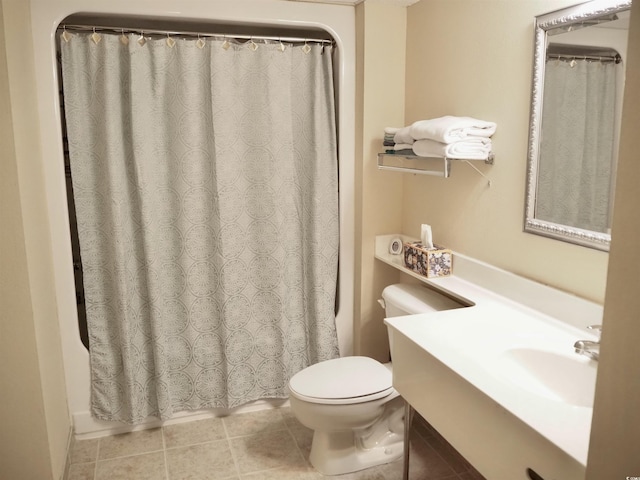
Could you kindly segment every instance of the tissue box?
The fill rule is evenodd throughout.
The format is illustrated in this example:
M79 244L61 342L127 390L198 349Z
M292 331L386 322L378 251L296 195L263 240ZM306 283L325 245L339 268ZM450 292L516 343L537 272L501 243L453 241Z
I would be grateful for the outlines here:
M448 276L452 274L452 254L451 250L435 245L433 249L428 249L418 242L409 243L404 242L404 258L405 266L414 272L429 278Z

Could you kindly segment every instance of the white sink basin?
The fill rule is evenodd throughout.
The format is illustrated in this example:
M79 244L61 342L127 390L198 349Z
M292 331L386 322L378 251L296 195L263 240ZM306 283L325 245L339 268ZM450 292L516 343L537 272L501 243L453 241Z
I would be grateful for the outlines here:
M561 354L556 352L533 348L513 348L502 353L500 357L501 365L500 374L515 385L528 391L532 394L579 407L593 407L597 366L597 362L576 354Z

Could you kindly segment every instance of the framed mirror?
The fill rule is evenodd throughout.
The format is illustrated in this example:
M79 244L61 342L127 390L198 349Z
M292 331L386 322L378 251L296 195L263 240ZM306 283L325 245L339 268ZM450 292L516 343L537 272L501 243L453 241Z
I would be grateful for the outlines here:
M595 0L539 16L535 20L535 39L524 231L605 251L609 250L611 221L615 182L625 68L630 0Z

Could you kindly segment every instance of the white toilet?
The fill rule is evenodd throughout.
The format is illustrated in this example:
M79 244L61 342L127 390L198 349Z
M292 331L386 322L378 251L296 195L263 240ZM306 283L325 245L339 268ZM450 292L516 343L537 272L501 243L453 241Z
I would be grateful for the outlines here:
M319 472L325 475L338 475L356 471L393 461L403 456L404 402L392 385L391 363L383 364L370 358L353 356L324 361L306 368L292 377L289 383L291 408L293 413L302 424L314 430L310 461ZM381 302L386 310L386 317L423 313L461 307L458 303L420 285L396 284L384 288Z

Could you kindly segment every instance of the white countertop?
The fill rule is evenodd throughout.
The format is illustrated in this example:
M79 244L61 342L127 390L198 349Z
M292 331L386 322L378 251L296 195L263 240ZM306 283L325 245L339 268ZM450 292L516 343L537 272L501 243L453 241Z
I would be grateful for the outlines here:
M600 323L602 312L601 306L500 270L454 253L454 276L430 279L415 275L403 267L401 257L388 255L384 247L394 235L379 237L379 243L376 247L376 257L420 280L431 287L455 297L469 307L433 313L385 319L385 323L408 338L580 463L586 466L593 408L564 402L543 391L534 393L523 384L519 385L503 374L506 363L503 354L508 349L528 348L558 353L578 362L584 362L588 368L594 368L594 361L574 353L573 344L578 339L598 339L583 327L589 324ZM571 314L567 322L557 316Z

